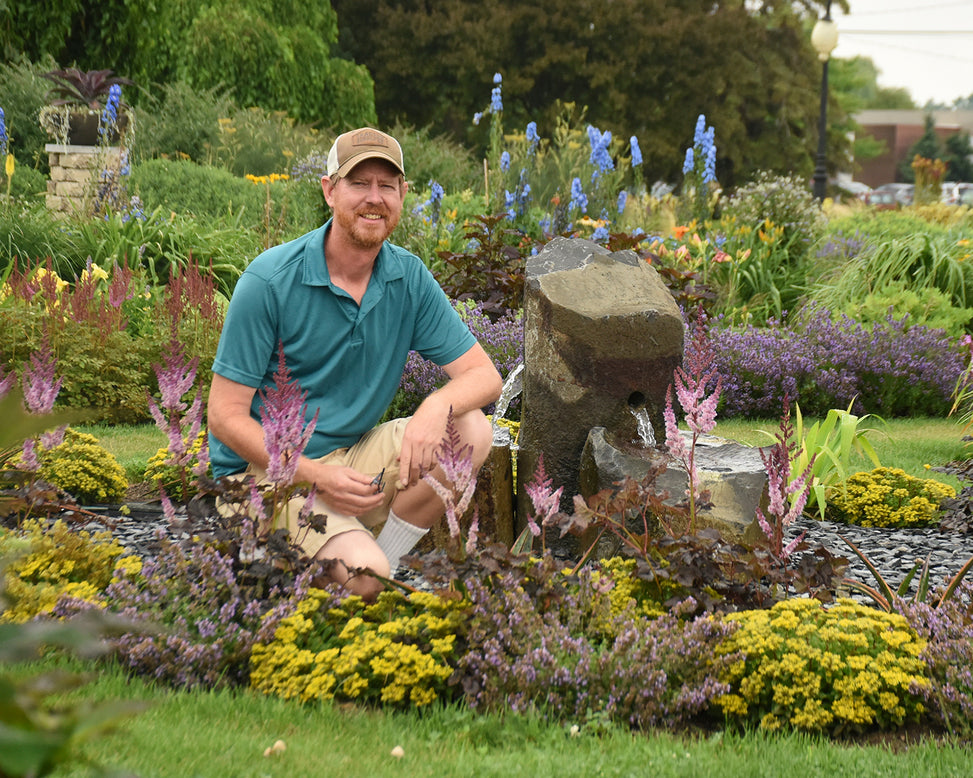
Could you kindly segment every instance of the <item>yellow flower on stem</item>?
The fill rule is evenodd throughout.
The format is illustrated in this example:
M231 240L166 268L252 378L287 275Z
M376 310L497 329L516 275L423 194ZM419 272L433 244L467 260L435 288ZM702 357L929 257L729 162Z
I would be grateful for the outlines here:
M5 173L8 179L12 177L14 173L15 169L15 159L13 154L7 154L5 162Z

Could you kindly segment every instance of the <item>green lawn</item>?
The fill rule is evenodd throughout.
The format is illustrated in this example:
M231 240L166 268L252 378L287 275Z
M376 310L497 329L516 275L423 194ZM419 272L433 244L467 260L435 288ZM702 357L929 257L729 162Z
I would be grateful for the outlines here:
M246 691L190 693L159 689L144 681L127 679L118 669L100 670L95 680L71 697L76 700L146 700L149 709L127 720L117 732L91 741L81 751L86 757L106 766L125 769L145 778L227 778L247 778L349 775L446 778L476 776L585 776L719 776L723 778L794 775L876 777L969 776L973 748L928 741L904 749L905 738L891 737L882 745L842 742L804 735L746 735L715 731L684 737L661 732L638 733L593 723L573 731L571 722L547 723L537 716L475 715L460 705L437 706L419 713L397 713L336 704L303 705ZM53 773L60 778L90 775L87 769L77 765ZM287 750L265 757L265 750L281 739ZM394 747L401 746L403 757L392 756Z

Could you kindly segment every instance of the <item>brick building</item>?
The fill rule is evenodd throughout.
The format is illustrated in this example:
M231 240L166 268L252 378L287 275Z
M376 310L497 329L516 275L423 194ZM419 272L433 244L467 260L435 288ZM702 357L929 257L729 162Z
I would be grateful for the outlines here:
M862 169L854 174L854 179L873 187L896 181L896 172L900 162L906 159L909 150L924 132L927 110L865 110L856 115L855 119L861 127L861 135L869 135L884 142L888 151L879 157L856 164ZM958 132L965 131L973 136L973 110L933 110L935 131L943 139Z

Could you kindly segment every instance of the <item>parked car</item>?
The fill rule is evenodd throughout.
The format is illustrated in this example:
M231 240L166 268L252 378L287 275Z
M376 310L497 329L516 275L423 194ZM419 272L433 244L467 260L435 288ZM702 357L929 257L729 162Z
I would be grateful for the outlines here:
M961 183L957 185L957 204L961 205L965 205L973 207L973 183Z
M880 191L874 190L865 195L864 202L868 205L878 210L894 210L901 207L900 203L896 200L895 193L889 190Z
M958 204L960 195L959 190L959 184L956 182L945 182L941 184L941 203L952 205Z
M914 191L914 185L906 183L887 183L875 188L874 192L891 192L898 204L902 206L911 205L913 201Z
M847 199L856 198L860 200L865 200L866 196L873 190L868 185L857 181L840 181L835 184L836 188L844 194L851 195Z

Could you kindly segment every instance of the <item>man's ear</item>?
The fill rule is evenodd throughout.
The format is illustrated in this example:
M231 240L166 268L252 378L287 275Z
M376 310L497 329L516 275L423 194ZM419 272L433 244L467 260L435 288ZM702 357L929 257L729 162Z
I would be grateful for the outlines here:
M328 176L323 176L321 180L322 189L324 197L328 205L332 207L332 200L334 189L336 185Z

